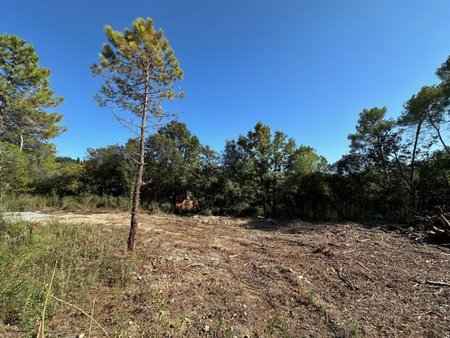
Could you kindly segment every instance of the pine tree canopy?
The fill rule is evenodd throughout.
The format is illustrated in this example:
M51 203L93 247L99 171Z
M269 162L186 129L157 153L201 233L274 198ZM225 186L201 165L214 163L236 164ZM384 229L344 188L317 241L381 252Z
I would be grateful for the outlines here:
M62 120L62 115L56 112L48 112L47 108L55 108L63 102L63 98L55 96L49 82L50 70L38 65L39 58L36 54L34 48L24 40L14 35L5 34L0 36L0 141L6 141L17 145L21 148L26 147L32 147L41 141L58 136L65 128L57 124Z

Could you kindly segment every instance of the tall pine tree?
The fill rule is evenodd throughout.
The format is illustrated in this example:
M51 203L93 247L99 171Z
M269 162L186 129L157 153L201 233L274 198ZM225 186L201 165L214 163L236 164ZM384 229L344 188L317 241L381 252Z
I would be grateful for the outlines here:
M145 158L145 141L148 123L161 121L169 116L163 111L162 105L165 100L172 100L177 97L181 97L183 93L177 93L174 88L175 81L183 79L183 72L168 41L161 30L155 30L152 19L137 18L133 23L132 28L123 30L124 32L115 31L109 26L104 27L108 42L104 44L100 57L100 63L92 67L93 74L104 77L104 82L96 98L101 106L107 106L113 109L118 109L123 113L131 113L131 117L126 119L123 115L115 114L119 121L136 132L139 138L139 154L137 160L137 169L132 203L130 231L128 241L128 251L134 251L138 221L141 187L147 183L143 181Z

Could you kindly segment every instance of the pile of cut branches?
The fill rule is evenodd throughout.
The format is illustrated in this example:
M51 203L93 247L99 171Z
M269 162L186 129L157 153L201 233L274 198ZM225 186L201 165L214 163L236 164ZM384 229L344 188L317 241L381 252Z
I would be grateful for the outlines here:
M421 228L434 237L446 241L450 241L450 212L447 208L439 206L434 207L434 212L430 212L425 214L415 216L408 222L414 224L415 228Z

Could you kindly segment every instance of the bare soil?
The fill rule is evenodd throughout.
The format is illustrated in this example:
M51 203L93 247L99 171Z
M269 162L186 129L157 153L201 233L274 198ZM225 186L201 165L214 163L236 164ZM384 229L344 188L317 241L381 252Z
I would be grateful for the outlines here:
M94 317L110 332L123 337L403 337L450 337L450 248L445 245L425 243L421 237L408 236L396 230L388 230L384 227L371 227L353 223L321 224L221 217L154 215L143 214L138 232L137 266L130 281L123 287L110 287L106 285L90 291L96 300ZM76 213L53 213L52 217L63 221L102 224L106 237L111 235L124 236L124 248L117 248L123 256L129 225L129 215L125 213L80 214ZM73 334L88 333L89 319L70 308L64 308L56 314L52 330L62 336ZM91 336L102 336L102 332L93 326Z

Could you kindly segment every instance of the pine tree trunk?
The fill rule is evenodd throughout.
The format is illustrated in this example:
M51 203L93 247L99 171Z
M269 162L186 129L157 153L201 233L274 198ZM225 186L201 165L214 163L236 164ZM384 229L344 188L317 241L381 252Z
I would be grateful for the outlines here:
M389 184L390 179L389 178L389 174L387 168L387 166L382 143L378 135L377 137L377 143L378 147L379 155L381 158L381 162L382 168L385 178L387 184Z
M450 150L446 143L445 142L443 138L439 128L433 120L431 115L429 112L428 117L429 121L432 126L436 131L439 139L444 148L444 149L450 156Z
M140 192L142 184L143 170L144 165L143 160L142 152L141 150L140 160L138 165L138 169L133 196L132 205L130 230L128 240L128 245L127 249L131 252L135 251L135 244L137 231L140 205Z
M412 185L413 183L415 168L415 161L418 143L419 138L421 129L421 126L423 122L423 117L421 117L421 119L418 124L417 127L415 135L414 145L413 146L412 157L410 167L411 167L410 176L410 181Z
M418 145L419 138L424 117L422 116L417 126L416 130L414 143L413 148L411 161L410 166L410 187L411 187L410 191L411 197L410 195L412 207L414 211L417 210L417 209L416 187L414 181L414 177L416 161L416 156Z
M140 207L140 194L143 181L143 177L145 154L145 139L148 99L149 88L148 87L148 75L149 71L147 70L146 76L145 93L141 123L140 129L140 133L139 158L138 167L132 202L131 219L130 230L128 240L128 245L127 247L128 251L133 252L135 251L135 246L138 224L139 215Z

